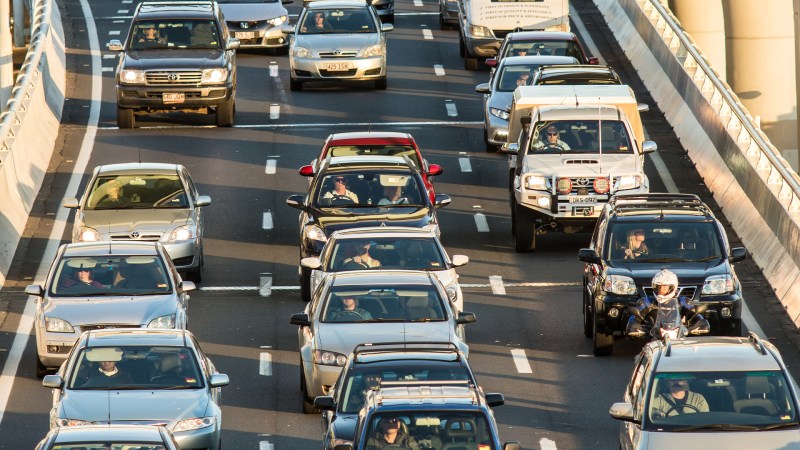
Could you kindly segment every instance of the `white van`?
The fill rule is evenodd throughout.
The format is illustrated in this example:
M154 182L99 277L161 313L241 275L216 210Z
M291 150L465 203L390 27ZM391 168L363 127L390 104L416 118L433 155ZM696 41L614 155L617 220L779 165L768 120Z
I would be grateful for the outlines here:
M478 66L478 58L488 58L496 55L502 41L506 35L514 30L570 31L569 18L569 0L530 0L512 1L490 0L462 0L459 16L460 34L460 52L465 61L465 69L474 71Z

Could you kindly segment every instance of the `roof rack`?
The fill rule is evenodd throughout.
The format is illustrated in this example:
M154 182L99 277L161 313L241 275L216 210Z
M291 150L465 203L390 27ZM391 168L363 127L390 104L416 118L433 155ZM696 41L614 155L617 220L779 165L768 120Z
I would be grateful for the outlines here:
M377 403L381 404L384 400L397 399L401 400L410 399L421 399L425 400L430 399L444 398L453 399L457 398L470 400L474 404L478 404L478 397L474 387L469 380L416 381L408 380L410 381L381 381L378 390L376 391ZM443 388L446 387L461 387L469 389L464 393L453 392L438 394L432 394L429 388ZM415 394L387 392L383 389L390 388L419 388L420 394Z
M408 350L447 351L459 351L458 347L453 342L433 341L421 341L417 342L392 342L370 343L357 344L353 351L354 355L373 352L383 352L395 350L400 350L404 351Z
M646 194L616 195L611 198L608 203L614 210L647 209L662 208L667 209L688 208L702 211L706 213L710 214L711 212L707 205L695 194L650 193Z
M753 331L749 331L748 338L749 342L753 344L756 349L763 355L768 355L768 352L766 346L761 338Z

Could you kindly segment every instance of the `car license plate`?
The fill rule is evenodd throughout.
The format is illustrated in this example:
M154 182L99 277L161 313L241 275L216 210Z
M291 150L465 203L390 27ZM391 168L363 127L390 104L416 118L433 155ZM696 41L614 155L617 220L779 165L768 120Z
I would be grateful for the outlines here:
M572 216L581 216L590 217L594 215L594 207L590 206L573 206L572 209Z
M165 104L169 104L182 103L185 101L185 97L184 93L163 93L162 98L162 102Z
M251 39L255 38L255 32L251 31L247 31L249 32L235 32L235 38L240 39Z
M568 200L570 204L596 204L597 200L595 196L568 196Z
M346 71L351 69L351 64L347 62L339 62L335 63L328 63L324 64L325 68L325 70L330 71Z

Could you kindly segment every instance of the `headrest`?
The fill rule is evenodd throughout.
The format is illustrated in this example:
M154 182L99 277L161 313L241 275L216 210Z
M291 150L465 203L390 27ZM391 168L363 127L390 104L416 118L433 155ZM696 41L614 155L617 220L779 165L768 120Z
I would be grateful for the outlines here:
M180 368L181 364L179 356L176 354L169 354L162 356L160 364L160 372L169 372L174 370Z
M745 390L747 395L755 395L762 396L767 393L769 393L771 389L767 378L760 376L749 376L746 380Z
M475 437L475 423L471 420L465 420L452 420L448 422L446 430L446 437L452 438L471 437Z
M407 300L406 305L407 308L426 308L429 306L428 297L412 297Z
M88 269L92 269L96 267L96 261L92 259L78 258L72 258L66 262L68 267L75 269L83 268Z

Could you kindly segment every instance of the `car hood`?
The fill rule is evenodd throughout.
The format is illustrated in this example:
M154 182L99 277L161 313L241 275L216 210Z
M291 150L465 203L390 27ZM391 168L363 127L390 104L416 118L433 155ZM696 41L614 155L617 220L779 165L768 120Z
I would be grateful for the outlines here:
M400 226L420 228L432 222L433 218L428 207L412 207L394 206L390 208L341 208L334 210L325 210L327 214L315 214L318 224L328 236L334 231L356 227L387 226ZM335 211L335 214L330 214L330 211Z
M162 50L131 51L125 52L124 68L132 70L152 70L189 69L196 70L199 68L216 68L224 66L224 51L220 49L190 49L171 48Z
M275 18L287 14L287 10L283 6L281 2L273 3L219 3L227 22L237 22L263 20Z
M698 431L681 433L673 432L655 432L647 433L647 443L639 448L646 449L657 449L672 448L684 450L703 450L713 448L757 448L761 450L777 450L800 449L800 434L797 429L787 429L758 432L702 432Z
M495 92L491 94L491 95L487 103L489 107L495 108L503 110L510 112L512 100L513 100L513 92Z
M178 305L172 294L168 295L158 295L117 297L111 298L107 297L61 298L50 302L44 313L49 317L55 317L65 320L74 326L97 324L121 324L137 326L146 325L153 319L165 315L177 313Z
M336 439L346 440L350 441L354 440L355 431L358 421L358 414L339 413L338 411L335 417L331 424L333 428L333 434Z
M639 173L638 158L631 154L605 154L601 155L594 153L589 154L574 152L567 152L563 154L537 154L525 156L523 163L523 173L534 173L547 176L555 174L559 176L579 176L616 175Z
M81 221L85 226L93 228L103 235L122 233L127 234L137 230L140 234L155 232L165 233L179 226L187 224L191 215L191 210L187 209L128 209L124 210L101 210L81 211Z
M410 323L385 322L381 323L321 323L317 334L318 344L318 349L336 352L347 355L351 353L356 345L366 342L376 343L385 342L420 342L424 341L437 342L446 342L451 341L450 324L446 321L440 322Z
M129 390L91 391L66 389L61 404L60 417L73 418L95 422L122 421L162 421L166 423L187 418L201 417L205 415L210 400L204 389L182 390Z
M668 269L677 275L680 285L684 286L691 285L702 285L707 277L713 275L719 275L728 273L725 263L721 264L718 259L717 261L702 263L691 262L669 263L660 262L648 263L635 263L631 262L617 263L613 267L608 269L608 274L631 276L637 286L650 286L654 275L663 269Z
M319 34L297 35L295 39L295 45L307 48L317 52L332 52L335 50L359 52L361 49L380 43L380 33L354 33L352 34Z

